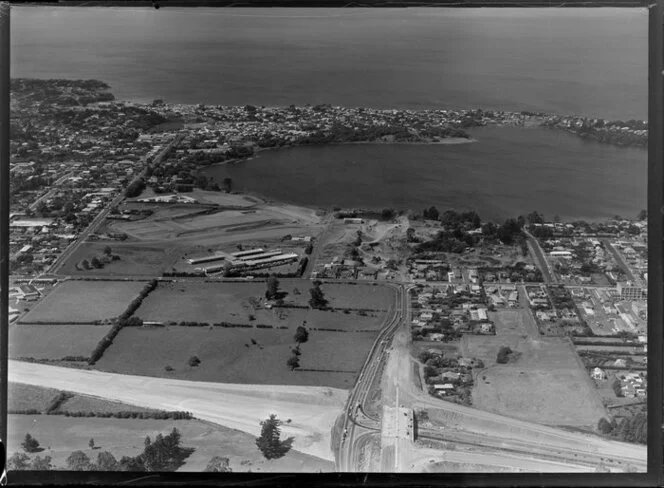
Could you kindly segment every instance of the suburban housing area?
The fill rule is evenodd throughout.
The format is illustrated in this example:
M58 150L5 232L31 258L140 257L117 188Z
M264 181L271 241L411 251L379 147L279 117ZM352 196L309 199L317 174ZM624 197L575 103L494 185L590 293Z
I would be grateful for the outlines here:
M463 129L488 124L522 125L535 123L613 144L642 145L647 133L641 125L530 113L353 109L327 106L272 108L117 102L104 82L16 79L12 84L10 410L10 469L47 469L151 471L317 472L321 471L410 472L631 472L646 470L647 312L647 214L598 222L566 221L534 211L499 222L484 222L475 211L412 209L306 208L236 191L230 178L215 182L203 173L212 164L234 164L270 147L341 142L439 142L445 139L469 139Z

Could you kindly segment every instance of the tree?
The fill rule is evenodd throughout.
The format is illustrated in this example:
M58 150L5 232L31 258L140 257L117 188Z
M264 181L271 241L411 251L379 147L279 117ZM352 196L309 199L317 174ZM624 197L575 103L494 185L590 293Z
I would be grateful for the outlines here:
M305 248L305 254L310 255L313 251L313 245L310 241Z
M299 343L296 347L291 350L294 356L300 356L301 354Z
M233 182L231 178L229 177L225 177L222 182L224 190L228 193L230 193L232 190L232 186Z
M105 451L98 453L97 460L96 469L103 471L121 471L121 465L113 455L112 453Z
M297 368L299 367L299 359L297 355L292 355L287 361L287 365L290 369L292 371Z
M310 293L311 297L309 301L310 306L315 309L323 309L327 307L328 301L325 299L324 294L320 287L320 282L315 280L313 288L310 289Z
M41 450L39 442L28 433L27 433L21 445L25 452L30 453L40 452Z
M193 356L189 358L188 362L189 366L194 367L198 366L201 362L201 361L197 356Z
M86 259L85 258L82 262L82 266L87 270L91 269L91 267L90 262Z
M233 472L229 465L229 458L226 457L214 456L209 462L203 472Z
M267 283L266 298L271 299L276 298L278 291L279 285L279 281L275 274L271 274L268 278Z
M429 209L425 209L423 212L423 216L425 219L434 220L438 220L440 215L439 211L438 210L435 206L431 206Z
M112 252L111 246L106 245L103 251L105 255L110 256L111 256Z
M278 419L275 414L271 414L269 418L261 422L261 435L256 440L256 445L266 459L274 459L283 457L290 448L290 444L292 443L292 438L290 438L285 441L280 441L280 426L283 422Z
M89 445L90 449L94 449L95 447L95 443L93 438L92 437L89 441Z
M603 417L599 420L598 425L598 430L603 434L608 434L612 432L613 428L611 424L606 418Z
M28 470L30 458L24 453L14 453L7 461L7 467L8 471L13 471Z
M644 210L641 210L637 216L638 220L646 220L647 218L647 210L643 209Z
M302 343L307 342L308 338L308 332L306 328L302 326L298 326L298 327L294 336L295 341L299 344Z
M36 456L31 464L31 470L38 471L43 471L52 470L54 466L52 464L52 460L51 456L46 456L42 459L40 456Z
M541 224L544 223L544 216L538 212L534 211L526 216L529 224L533 224L537 223Z
M89 458L83 451L78 450L69 455L66 461L68 470L75 471L91 471L94 467Z

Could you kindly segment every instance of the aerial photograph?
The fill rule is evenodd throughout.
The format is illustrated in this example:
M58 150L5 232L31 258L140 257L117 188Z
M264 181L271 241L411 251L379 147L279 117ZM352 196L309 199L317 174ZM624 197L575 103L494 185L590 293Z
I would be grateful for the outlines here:
M647 271L648 11L644 8L414 8L396 9L13 6L11 10L11 100L8 457L9 481L14 470L255 473L642 473L647 471Z

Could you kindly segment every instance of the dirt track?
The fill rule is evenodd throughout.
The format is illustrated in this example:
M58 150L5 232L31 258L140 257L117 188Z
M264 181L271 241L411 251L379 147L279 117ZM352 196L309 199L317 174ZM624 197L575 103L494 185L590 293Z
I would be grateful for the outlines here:
M191 412L197 418L240 430L256 436L261 432L259 422L274 412L282 420L292 419L291 423L282 425L282 438L294 436L293 449L328 460L334 460L330 445L331 430L336 418L344 407L347 391L324 387L278 386L226 384L176 380L116 374L66 368L14 361L10 361L8 377L10 381L59 389L118 401L139 406L168 410L182 410Z

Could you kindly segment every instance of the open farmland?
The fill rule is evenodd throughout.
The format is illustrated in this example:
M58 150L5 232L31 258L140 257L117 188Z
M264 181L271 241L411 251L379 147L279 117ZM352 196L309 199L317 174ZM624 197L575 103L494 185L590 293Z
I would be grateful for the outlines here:
M350 388L375 338L374 333L353 333L310 331L309 340L301 346L300 364L302 369L317 369L329 371L291 371L286 363L295 344L293 337L296 326L285 329L272 329L168 326L151 328L123 328L94 368L110 372L199 381L251 384L280 384ZM188 361L191 356L197 356L201 362L197 367L189 366ZM166 366L170 366L174 371L166 371Z
M590 378L568 339L551 337L531 339L515 336L465 336L460 343L463 357L480 357L487 367L478 372L472 392L473 405L477 408L525 420L549 425L594 428L601 417L606 415L603 405ZM516 353L515 358L506 364L496 364L497 350L503 345L508 346Z
M91 323L98 320L104 320L116 318L124 311L132 300L137 297L144 286L146 282L128 281L67 281L58 286L35 306L32 310L19 320L23 323Z
M340 309L347 308L381 310L388 310L395 299L395 290L388 286L359 283L355 285L334 283L322 283L321 288L331 307ZM312 286L310 281L304 280L282 280L280 289L290 292L286 301L301 305L307 305L310 297L309 290ZM302 293L296 296L292 292L293 288L297 288Z
M60 391L56 389L43 387L20 383L10 382L8 385L8 411L26 410L35 409L41 412L47 409L53 399L59 395Z
M213 323L225 322L242 324L299 325L305 320L310 327L335 328L349 330L375 330L380 328L384 318L384 312L369 312L364 316L354 312L347 314L343 313L343 308L368 308L378 310L387 310L393 291L387 287L359 285L322 285L325 295L332 305L339 308L336 312L305 309L283 308L264 309L261 304L266 288L265 282L163 282L146 298L135 314L145 320L152 321L171 322L191 321ZM306 307L312 282L305 280L282 280L279 289L289 294L283 300ZM300 295L294 293L295 288L299 289ZM361 298L366 292L366 300Z
M55 465L60 468L66 467L66 459L73 451L81 450L94 461L100 451L110 451L118 460L123 456L135 456L142 452L146 435L154 438L158 433L167 434L175 427L182 433L182 446L196 449L178 471L185 472L201 472L213 456L229 457L232 472L303 472L334 471L334 463L293 450L278 460L265 460L255 444L255 437L237 430L197 420L152 420L101 418L71 418L59 416L32 415L9 415L9 455L22 451L20 444L28 431L46 449L36 455L51 456ZM98 449L90 449L88 443L92 437Z
M11 325L9 333L9 355L13 358L27 358L57 360L70 356L89 357L99 342L108 332L112 326L108 325L68 324L54 324L48 325L34 324Z
M86 242L79 246L59 271L59 274L66 275L93 276L129 276L146 275L159 276L163 271L171 269L180 259L183 250L176 247L162 246L153 246L137 243L105 242ZM96 256L102 255L105 246L110 246L113 254L119 256L120 259L104 265L101 269L84 270L81 265L78 270L75 266L85 259L89 261Z
M12 382L8 384L8 411L14 411L35 409L44 413L55 399L63 392L60 390L27 384ZM112 413L124 411L139 412L154 412L158 410L134 406L79 394L70 394L73 395L56 409L60 412L79 412Z

